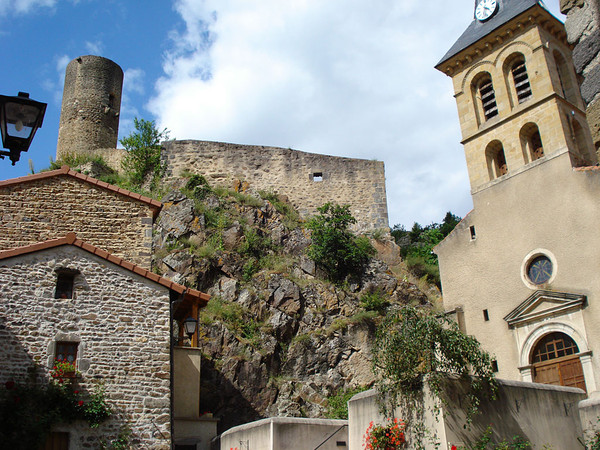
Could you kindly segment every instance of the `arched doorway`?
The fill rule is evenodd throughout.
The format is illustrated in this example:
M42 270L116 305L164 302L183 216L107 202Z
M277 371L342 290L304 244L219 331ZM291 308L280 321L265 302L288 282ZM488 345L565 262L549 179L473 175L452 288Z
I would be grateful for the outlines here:
M586 390L585 381L582 366L578 355L579 351L578 347L574 340L564 333L559 332L555 332L546 335L539 340L532 352L531 362L533 367L533 381L539 383L576 387L581 389Z

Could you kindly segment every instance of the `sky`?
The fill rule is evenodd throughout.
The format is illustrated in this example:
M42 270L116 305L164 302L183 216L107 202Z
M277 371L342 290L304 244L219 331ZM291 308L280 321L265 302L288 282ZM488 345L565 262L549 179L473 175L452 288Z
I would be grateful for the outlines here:
M69 61L81 55L100 55L115 61L125 71L119 139L133 132L133 117L155 120L159 128L168 128L171 138L205 140L281 147L323 154L384 161L386 172L386 187L390 225L440 222L448 210L462 217L473 208L451 79L433 68L473 19L474 0L136 0L0 0L1 95L15 95L20 91L28 92L31 98L48 104L43 126L38 131L31 146L14 167L7 158L0 161L0 179L14 178L44 169L55 156L65 68ZM557 0L546 0L545 5L562 20Z

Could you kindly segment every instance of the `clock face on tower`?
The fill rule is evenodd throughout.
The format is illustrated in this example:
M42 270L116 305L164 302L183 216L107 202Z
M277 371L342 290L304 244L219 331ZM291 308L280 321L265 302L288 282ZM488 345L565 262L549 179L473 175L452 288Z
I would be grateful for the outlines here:
M480 21L484 21L488 19L495 13L498 8L498 4L497 0L480 0L475 9L475 14L476 18Z

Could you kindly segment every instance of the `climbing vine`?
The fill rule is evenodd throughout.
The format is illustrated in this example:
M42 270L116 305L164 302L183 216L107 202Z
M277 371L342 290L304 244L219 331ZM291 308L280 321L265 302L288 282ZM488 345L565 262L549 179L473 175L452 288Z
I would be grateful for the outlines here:
M436 316L427 308L405 306L397 310L389 311L378 328L373 350L373 369L378 378L377 387L380 397L380 406L386 417L391 417L396 406L407 407L422 414L413 421L412 426L421 434L425 433L422 419L423 389L425 385L433 395L442 400L443 385L450 376L461 378L468 388L465 400L468 418L475 414L482 399L495 396L496 386L489 354L482 350L476 339L461 332L456 323L443 316ZM407 426L412 425L407 417Z

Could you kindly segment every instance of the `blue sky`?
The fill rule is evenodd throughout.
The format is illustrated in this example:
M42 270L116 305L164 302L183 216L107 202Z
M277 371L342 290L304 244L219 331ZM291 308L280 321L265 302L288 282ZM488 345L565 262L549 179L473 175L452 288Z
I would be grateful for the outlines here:
M108 57L120 65L126 74L119 137L130 134L134 117L156 120L160 127L169 128L172 138L209 140L283 147L318 153L385 161L390 224L440 221L448 209L463 217L472 207L456 109L450 79L432 68L473 19L473 0L326 0L137 0L0 0L0 34L3 59L0 74L0 94L16 95L18 91L29 92L32 99L48 103L46 117L30 149L13 168L8 159L0 161L0 180L29 174L29 158L37 172L46 167L55 155L65 66L77 56L92 54ZM559 18L558 0L545 1L551 11Z

